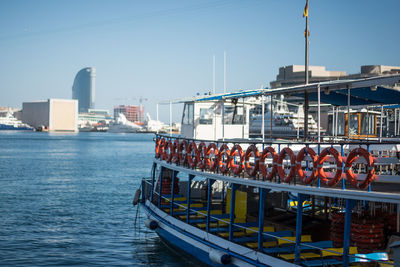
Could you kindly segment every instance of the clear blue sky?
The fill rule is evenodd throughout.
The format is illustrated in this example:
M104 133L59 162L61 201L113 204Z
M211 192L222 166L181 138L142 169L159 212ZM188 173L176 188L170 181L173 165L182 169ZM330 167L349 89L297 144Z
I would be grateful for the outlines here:
M217 92L223 92L223 51L228 54L227 81L228 91L258 88L274 80L280 66L304 63L304 33L305 20L302 16L305 0L213 0L182 1L84 0L38 0L34 1L0 0L0 106L22 107L22 102L51 98L71 98L71 88L75 74L83 67L92 66L97 69L95 107L112 110L115 104L138 104L138 97L148 98L144 103L146 110L155 118L155 102L191 96L209 91L212 87L212 55L216 54L217 82ZM399 20L400 0L371 1L367 0L310 0L310 65L326 65L329 70L341 70L351 73L359 72L360 66L369 64L400 65L399 41L400 37ZM168 108L160 108L161 120L168 121ZM180 110L178 106L174 110L174 121L180 121Z

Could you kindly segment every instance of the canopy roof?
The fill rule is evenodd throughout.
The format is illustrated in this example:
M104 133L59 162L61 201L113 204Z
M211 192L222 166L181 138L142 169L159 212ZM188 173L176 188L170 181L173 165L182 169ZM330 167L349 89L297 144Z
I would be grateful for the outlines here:
M393 84L400 83L400 75L389 75L368 78L349 80L339 80L288 87L273 89L259 89L243 91L232 93L204 96L193 99L190 101L206 101L252 97L263 95L267 96L272 95L281 95L281 94L293 96L303 97L306 90L309 94L310 101L318 101L318 87L320 87L320 99L322 103L326 103L338 106L346 106L348 103L348 91L350 91L350 105L378 105L382 104L387 105L400 103L400 90L392 88Z

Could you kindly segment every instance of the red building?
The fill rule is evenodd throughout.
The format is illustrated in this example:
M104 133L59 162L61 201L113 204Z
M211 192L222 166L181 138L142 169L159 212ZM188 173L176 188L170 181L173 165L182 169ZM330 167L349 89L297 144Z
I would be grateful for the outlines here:
M142 106L134 106L120 105L114 107L114 118L116 119L120 113L124 114L127 119L128 120L132 122L139 123L143 123L144 119L144 107Z

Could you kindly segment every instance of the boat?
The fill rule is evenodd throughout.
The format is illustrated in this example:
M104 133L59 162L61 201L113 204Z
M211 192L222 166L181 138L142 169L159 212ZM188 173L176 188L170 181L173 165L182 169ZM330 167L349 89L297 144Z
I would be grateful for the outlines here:
M115 133L135 133L141 130L143 128L142 127L126 119L125 115L121 113L119 113L118 117L115 121L115 122L109 125L108 132Z
M8 130L27 131L33 131L33 127L30 126L17 119L13 116L12 112L8 111L5 115L4 117L0 117L0 130Z
M197 97L184 101L181 135L177 136L164 134L155 134L155 147L150 176L142 179L141 186L134 195L133 204L138 204L147 215L146 226L157 233L173 250L188 254L200 261L211 266L388 266L399 264L400 233L400 139L382 137L382 106L399 103L400 91L392 86L400 83L400 74L360 79L324 82L269 90L261 89ZM299 97L307 93L311 101L317 101L317 135L315 139L303 131L301 138L270 138L264 134L256 138L249 137L250 115L254 107L263 103L265 98L289 94ZM321 103L333 104L337 109L332 114L330 130L324 132L320 130ZM360 128L372 127L374 135L367 139L362 132L352 130L352 115L361 118L367 111L372 120L358 120ZM340 106L344 116L336 116ZM308 116L303 116L305 126L308 122ZM349 123L346 114L351 114ZM377 130L377 120L381 121Z

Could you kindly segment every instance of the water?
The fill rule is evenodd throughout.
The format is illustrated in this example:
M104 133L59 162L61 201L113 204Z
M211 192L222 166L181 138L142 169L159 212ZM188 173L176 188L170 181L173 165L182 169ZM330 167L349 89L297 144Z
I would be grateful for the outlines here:
M134 224L137 208L131 204L134 193L139 186L142 177L149 176L154 149L153 134L121 134L99 133L61 134L0 132L0 265L11 266L17 265L42 266L66 265L149 266L185 266L194 264L174 254L164 245L156 234L144 227L144 211L139 212L137 225Z

